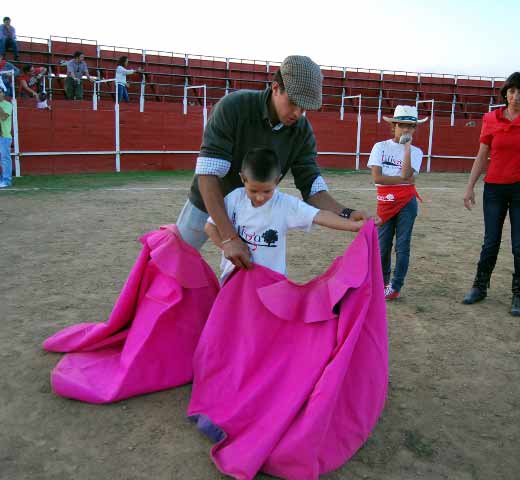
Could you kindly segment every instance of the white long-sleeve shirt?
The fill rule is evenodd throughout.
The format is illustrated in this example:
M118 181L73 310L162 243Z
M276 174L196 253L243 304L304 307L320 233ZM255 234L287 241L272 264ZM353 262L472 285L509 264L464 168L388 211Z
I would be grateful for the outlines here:
M135 74L135 70L129 69L124 68L123 66L119 65L116 69L116 83L119 84L127 86L126 77L128 75Z

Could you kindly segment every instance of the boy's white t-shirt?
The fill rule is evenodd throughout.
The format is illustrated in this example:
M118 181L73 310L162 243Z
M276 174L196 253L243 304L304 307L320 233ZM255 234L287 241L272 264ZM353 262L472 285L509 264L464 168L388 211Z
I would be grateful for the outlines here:
M404 157L404 145L390 140L379 142L374 145L371 152L367 166L369 167L378 166L382 168L382 174L385 176L401 176L402 164ZM411 166L416 176L419 173L423 157L423 153L421 149L412 145L411 148Z
M253 262L259 264L286 275L286 235L288 230L295 229L311 230L313 219L320 210L295 197L276 190L270 200L260 207L254 207L247 195L244 188L238 188L227 195L224 199L225 206L228 216L241 239L247 243ZM234 265L223 256L221 265L223 279L233 270ZM209 217L208 222L214 225L214 221Z

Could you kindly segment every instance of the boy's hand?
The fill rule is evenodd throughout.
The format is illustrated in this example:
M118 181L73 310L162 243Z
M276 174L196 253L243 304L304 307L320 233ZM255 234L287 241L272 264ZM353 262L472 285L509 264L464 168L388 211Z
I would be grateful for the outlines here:
M353 232L357 232L362 228L365 223L365 220L361 220L357 221L353 221L351 231Z
M222 248L225 258L232 262L236 267L248 270L252 268L249 249L248 249L246 244L239 238L224 244Z
M473 206L475 206L475 196L474 189L470 188L469 187L466 191L463 199L465 208L469 210L472 210Z
M370 213L365 211L360 211L356 210L350 215L350 219L355 221L359 221L363 220L364 221L369 219L373 219L377 227L381 224L381 220L379 216Z

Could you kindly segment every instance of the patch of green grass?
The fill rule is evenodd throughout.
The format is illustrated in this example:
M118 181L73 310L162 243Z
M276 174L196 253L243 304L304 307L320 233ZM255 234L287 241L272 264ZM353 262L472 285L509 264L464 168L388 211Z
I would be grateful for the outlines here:
M415 431L405 431L405 438L404 443L405 447L416 455L420 457L429 457L433 456L434 452L432 445L427 442L422 436L421 434Z
M36 189L65 190L85 190L114 187L119 187L131 184L148 184L170 180L181 179L190 179L194 171L180 170L174 171L127 172L114 173L100 173L57 175L25 176L14 179L13 186L17 189L23 189L32 190Z

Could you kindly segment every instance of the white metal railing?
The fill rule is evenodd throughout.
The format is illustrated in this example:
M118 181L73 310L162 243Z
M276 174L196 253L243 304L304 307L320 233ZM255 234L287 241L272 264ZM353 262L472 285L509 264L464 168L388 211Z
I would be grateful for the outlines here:
M505 104L492 104L494 105L489 105L489 110L488 110L489 112L496 108L503 107L507 105Z
M361 94L357 95L345 96L343 93L342 95L340 113L340 120L344 120L344 103L345 99L352 99L357 98L358 100L357 130L356 145L356 170L359 170L360 158L360 141L361 125L362 121L361 116L362 98Z
M97 85L105 83L115 83L115 101L114 105L115 119L115 152L116 172L120 172L120 158L121 154L120 149L120 120L119 97L118 85L115 79L107 79L105 80L97 80L94 82L93 101L93 110L97 111L98 102L97 95Z
M186 115L188 108L188 96L187 92L191 89L198 89L202 88L204 93L203 94L203 128L205 129L207 122L207 89L206 85L192 86L184 85L183 108L183 114Z
M431 112L429 130L428 155L427 164L427 172L430 172L431 168L432 150L433 133L434 127L434 111L435 99L429 100L416 100L416 106L418 109L418 105L422 103L431 103Z

